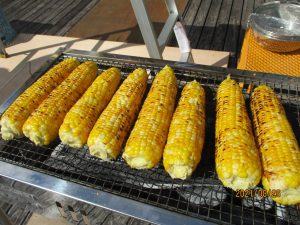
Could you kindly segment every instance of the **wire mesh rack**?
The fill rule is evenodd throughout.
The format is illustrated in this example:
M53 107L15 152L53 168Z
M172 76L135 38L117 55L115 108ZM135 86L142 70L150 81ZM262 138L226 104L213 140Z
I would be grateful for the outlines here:
M109 162L103 161L90 155L87 147L80 149L73 149L62 144L58 138L47 147L38 147L26 138L15 139L11 141L4 141L0 139L0 160L54 176L117 195L193 217L217 223L228 224L299 224L300 218L300 210L295 206L285 206L277 204L269 197L262 198L258 196L240 198L238 193L224 187L218 179L215 170L214 157L215 153L214 142L215 120L215 94L219 84L224 80L228 72L232 73L231 77L240 83L249 109L249 99L250 93L254 86L261 84L266 84L274 89L281 100L286 110L287 116L296 134L300 134L300 100L299 95L300 79L286 76L272 75L233 70L229 71L225 69L187 64L181 64L159 60L154 60L105 54L96 56L83 52L71 52L60 54L49 62L47 66L39 71L37 77L41 76L47 69L65 58L74 57L82 61L91 60L97 62L100 72L112 66L120 68L123 79L132 71L138 67L146 69L149 75L148 84L148 90L156 73L167 63L173 67L178 81L179 92L178 98L183 87L188 81L195 80L199 81L205 89L206 93L206 138L201 161L197 169L191 178L184 181L171 179L164 170L161 163L151 170L135 170L128 167L121 157L114 161ZM262 191L261 185L256 188ZM296 135L299 143L300 135Z

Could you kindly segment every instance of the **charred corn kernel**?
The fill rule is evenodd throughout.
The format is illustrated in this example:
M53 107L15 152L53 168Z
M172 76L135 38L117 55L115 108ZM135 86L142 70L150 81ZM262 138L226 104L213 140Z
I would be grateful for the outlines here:
M166 66L156 75L148 95L143 105L137 121L132 131L126 144L125 150L123 154L123 157L131 168L141 169L152 168L159 162L162 156L164 146L166 142L169 127L174 109L176 93L177 93L177 82L173 71L170 66Z
M91 155L98 157L104 160L116 159L121 150L123 142L137 115L147 84L147 80L148 76L145 70L138 68L132 72L122 84L115 94L110 102L97 121L88 138L87 142Z
M186 179L191 176L193 171L195 170L201 159L201 154L204 142L205 132L205 94L204 90L198 82L194 81L186 84L182 92L179 102L172 119L170 127L166 146L165 147L163 155L163 162L165 170L169 173L172 178Z
M75 148L81 148L87 142L88 136L97 120L100 114L108 104L116 90L120 81L121 75L120 70L114 67L107 70L100 75L96 79L93 83L79 100L75 104L67 114L59 130L59 137L63 143Z
M300 152L298 144L292 129L288 121L283 107L272 89L266 86L258 86L252 94L251 103L251 108L255 133L259 149L261 154L263 171L262 182L263 185L266 190L280 190L280 196L273 196L275 201L281 204L293 204L300 203Z
M80 65L54 90L50 94L34 112L30 116L26 121L23 126L23 134L27 137L37 145L47 145L57 137L60 125L61 125L66 114L73 105L81 96L84 92L90 85L95 78L97 73L97 65L93 62L88 61Z
M16 137L23 136L22 127L24 123L30 115L42 102L50 93L54 89L79 65L79 61L71 58L63 61L49 70L18 97L11 105L6 111L3 115L0 121L2 138L5 140L10 140Z
M238 84L229 77L221 83L218 89L217 94L216 125L216 170L219 178L225 186L234 189L232 190L253 188L260 182L261 176L261 165L259 155L252 132L251 123L247 114L244 97Z

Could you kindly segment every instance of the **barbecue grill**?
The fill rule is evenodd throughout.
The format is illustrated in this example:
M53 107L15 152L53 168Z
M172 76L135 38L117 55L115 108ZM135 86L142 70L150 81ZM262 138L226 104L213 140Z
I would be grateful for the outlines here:
M263 83L270 86L280 98L299 143L300 139L300 99L299 95L300 83L300 78L273 74L259 73L192 64L100 53L70 50L66 52L60 52L54 55L19 89L14 92L0 107L0 114L2 114L15 98L47 70L54 65L66 58L73 57L81 61L92 60L98 64L99 73L108 68L114 66L121 70L123 79L136 68L141 67L147 70L149 75L148 87L150 87L155 75L166 63L173 68L177 78L179 90L178 98L183 87L188 81L197 80L204 86L206 93L206 137L201 162L191 178L187 180L172 180L164 170L161 164L150 170L135 170L128 167L121 157L114 161L109 162L103 161L90 155L86 146L81 149L73 149L62 144L58 138L47 147L38 147L26 138L21 138L10 141L0 140L0 175L98 206L106 208L139 218L150 222L162 224L205 224L210 222L221 224L299 224L300 218L300 210L295 206L285 206L277 204L268 197L238 197L236 192L224 187L217 177L215 170L215 149L214 145L216 90L229 73L241 86L249 110L249 99L252 88ZM259 185L258 190L263 186Z

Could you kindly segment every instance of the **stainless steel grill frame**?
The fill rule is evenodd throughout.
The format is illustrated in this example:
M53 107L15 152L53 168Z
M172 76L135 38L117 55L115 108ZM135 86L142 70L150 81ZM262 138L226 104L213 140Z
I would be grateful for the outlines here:
M179 91L178 98L185 83L195 79L203 84L207 97L206 112L207 116L206 127L206 138L201 161L191 179L184 181L172 180L164 170L162 164L151 170L145 170L141 171L130 169L120 157L115 162L105 162L89 155L87 148L75 150L61 144L59 138L46 147L37 147L26 138L17 139L7 142L0 139L0 175L4 176L83 201L156 223L163 224L196 224L210 222L229 224L297 224L300 220L300 211L294 206L285 207L275 203L268 198L260 199L254 198L240 199L235 197L236 193L223 187L221 183L217 178L214 167L215 93L218 86L228 74L242 85L246 100L249 107L249 91L256 85L265 84L273 88L280 98L286 110L288 118L299 141L300 135L300 99L299 95L300 83L300 78L271 74L259 73L176 62L81 51L72 50L68 52L60 52L56 54L19 89L0 106L0 113L4 112L14 99L49 68L63 59L69 57L75 57L81 61L92 60L98 63L100 72L114 65L121 69L123 78L134 69L138 67L146 68L149 75L148 86L150 87L155 74L166 64L172 66L178 79Z

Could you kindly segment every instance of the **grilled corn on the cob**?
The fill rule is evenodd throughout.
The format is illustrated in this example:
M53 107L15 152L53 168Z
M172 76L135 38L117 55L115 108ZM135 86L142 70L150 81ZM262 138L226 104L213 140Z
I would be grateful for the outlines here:
M100 75L96 79L93 83L79 100L75 104L67 114L59 130L59 136L63 143L75 148L79 148L86 144L87 139L89 134L97 120L100 114L108 104L116 90L120 81L121 75L119 69L113 67L107 70Z
M91 155L98 157L104 160L116 159L121 150L123 142L137 115L147 84L148 75L144 69L138 68L132 72L122 84L115 94L106 108L102 113L96 123L90 134L87 142Z
M194 81L186 84L182 92L179 102L172 119L170 127L166 146L165 147L163 155L163 163L166 170L170 175L173 178L185 179L191 176L193 171L195 170L201 159L201 154L204 142L205 132L205 94L204 90L198 82Z
M22 127L24 123L30 115L42 102L50 93L54 89L79 65L79 61L71 58L63 61L49 70L40 78L19 96L6 111L3 115L1 119L1 132L3 140L10 140L17 137L23 136Z
M50 94L48 98L44 100L40 106L34 111L24 124L23 129L24 135L27 137L37 145L47 145L57 137L60 125L61 125L66 114L73 105L81 96L84 92L90 85L95 78L97 73L97 65L93 62L89 61L84 63L79 66Z
M225 186L234 189L232 190L253 188L260 182L261 176L261 165L258 151L256 146L251 127L251 123L247 114L244 97L238 84L229 77L221 83L217 92L216 139L216 170L219 178Z
M272 89L266 86L258 86L252 94L251 103L251 109L253 117L254 128L259 149L261 154L263 171L262 181L263 185L266 190L280 190L281 196L273 196L275 201L281 204L293 204L300 203L300 152L298 144L292 129L288 121L283 107Z
M176 93L177 93L177 82L173 71L169 66L165 66L156 76L154 80L149 93L143 105L137 121L126 144L124 154L123 152L123 157L129 165L130 167L138 169L149 169L155 166L160 160L162 156L164 146L166 142L169 127L174 109Z

